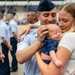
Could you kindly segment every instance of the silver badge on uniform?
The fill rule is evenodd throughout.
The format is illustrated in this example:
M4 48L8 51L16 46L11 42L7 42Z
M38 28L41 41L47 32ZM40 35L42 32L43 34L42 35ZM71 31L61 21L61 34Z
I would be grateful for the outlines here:
M20 38L18 42L18 43L23 41L24 39L25 38Z

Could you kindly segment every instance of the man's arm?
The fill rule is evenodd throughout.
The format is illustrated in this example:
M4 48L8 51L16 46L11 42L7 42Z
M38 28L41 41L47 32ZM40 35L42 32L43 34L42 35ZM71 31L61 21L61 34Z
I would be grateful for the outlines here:
M8 40L4 37L2 37L3 42L9 49L10 50L12 51L12 46L10 45L10 41Z
M14 37L17 41L18 43L18 37L16 32L13 32Z
M38 28L39 26L40 25L30 24L31 29Z
M0 54L2 54L2 48L0 44Z
M2 62L3 63L4 63L4 59L5 57L3 53L2 52L2 47L0 45L0 59Z
M20 64L25 63L27 61L34 55L41 45L41 44L37 39L36 41L31 44L31 45L26 48L23 49L16 52L16 56L17 60Z
M26 35L30 30L31 29L38 28L40 26L32 24L27 24L29 25L26 25L24 30L19 34L19 39L21 35L25 34Z

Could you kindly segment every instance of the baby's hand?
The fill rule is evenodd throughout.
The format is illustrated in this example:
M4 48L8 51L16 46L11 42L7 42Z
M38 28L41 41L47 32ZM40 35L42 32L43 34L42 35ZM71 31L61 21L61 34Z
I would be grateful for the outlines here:
M4 63L4 59L5 57L3 53L1 54L0 55L0 59L2 62L3 63Z

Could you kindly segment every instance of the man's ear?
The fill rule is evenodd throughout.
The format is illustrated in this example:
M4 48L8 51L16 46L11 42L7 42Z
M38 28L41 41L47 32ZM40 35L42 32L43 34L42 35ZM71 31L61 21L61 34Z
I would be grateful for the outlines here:
M39 21L39 14L37 14L37 18Z

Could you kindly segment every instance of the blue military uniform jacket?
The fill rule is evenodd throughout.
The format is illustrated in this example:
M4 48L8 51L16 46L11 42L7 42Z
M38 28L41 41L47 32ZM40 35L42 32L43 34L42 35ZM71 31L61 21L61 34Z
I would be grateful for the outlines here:
M1 39L1 43L3 43L2 37L4 37L8 40L10 40L9 27L10 26L6 25L7 24L3 21L5 20L0 20L0 25L1 23L0 30L1 30L0 35Z
M9 21L9 25L10 29L9 27L10 33L10 37L14 37L13 32L16 32L18 35L18 29L16 21L12 19L12 20Z
M18 51L28 47L29 46L37 39L37 36L36 29L34 29L30 30L30 32L25 36L26 35L22 35L19 43L18 42L17 51ZM37 64L35 55L33 55L30 60L29 59L26 63L25 61L25 70L24 71L25 75L40 75L40 71Z

